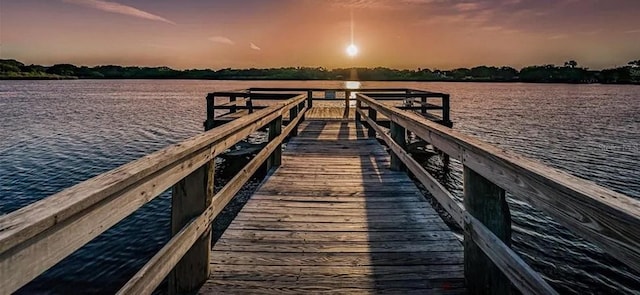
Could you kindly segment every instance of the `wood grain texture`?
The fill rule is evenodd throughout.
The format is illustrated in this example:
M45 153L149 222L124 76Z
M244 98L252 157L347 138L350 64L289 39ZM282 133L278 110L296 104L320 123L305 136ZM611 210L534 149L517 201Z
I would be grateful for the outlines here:
M389 170L389 156L375 139L369 138L361 125L351 122L321 120L300 123L298 136L291 139L284 150L282 165L271 175L246 204L213 248L211 257L212 275L199 293L262 293L339 292L351 293L414 292L463 293L464 289L462 246L459 240L447 227L406 174Z
M291 108L296 107L306 98L302 95L267 108L227 125L219 127L171 146L81 183L14 212L0 217L0 294L13 292L136 210L185 177L211 161L214 157L278 117L288 113Z
M190 221L202 214L211 203L213 195L213 177L214 169L209 162L198 169L174 185L172 189L171 222L171 234L175 235L181 232L183 228L190 223ZM171 273L169 277L169 294L180 294L193 292L197 290L199 286L205 282L209 274L209 266L206 261L209 259L211 239L211 232L208 231L194 243L176 265Z
M624 264L640 271L640 201L597 185L593 182L582 179L532 160L481 141L472 137L430 121L417 114L388 107L362 94L357 94L357 99L368 105L372 110L376 110L409 130L438 149L459 160L466 166L500 187L510 192L515 196L542 210L581 237L592 242ZM445 107L448 108L448 99L444 99Z
M483 224L466 211L464 216L466 237L464 238L468 238L480 248L484 251L484 252L519 291L523 294L534 294L543 295L547 294L551 295L558 294L543 278L539 273L534 270L527 264L510 248L499 238L494 234Z
M282 133L282 126L283 120L281 116L272 121L269 125L268 132L268 137L269 141L272 141ZM278 167L281 163L282 159L282 149L281 144L279 144L267 161L267 168L268 170L274 167ZM294 125L290 126L295 128Z
M511 218L505 191L465 166L463 170L463 182L464 206L468 213L480 222L498 238L497 243L502 243L509 247L511 243ZM511 285L510 281L484 252L484 250L474 242L469 231L465 231L464 247L465 255L465 278L469 294L483 295L496 294L496 295L511 294Z
M136 275L128 281L118 293L123 294L151 294L166 276L183 257L193 250L193 245L207 238L207 245L211 245L208 237L210 226L214 219L242 187L276 149L280 149L281 144L284 140L301 120L303 116L298 116L290 125L285 127L281 134L268 143L259 153L214 196L203 213L187 222L172 238ZM301 108L300 114L304 114L307 108ZM210 247L206 247L208 255ZM202 262L208 263L208 259Z
M391 122L390 129L390 135L393 141L399 146L403 149L406 149L407 142L406 141L406 129L398 124ZM395 171L406 171L406 166L400 159L397 152L392 152L391 157L391 169Z
M383 131L381 127L363 113L361 115L371 128L375 130L379 136L399 158L406 166L409 171L414 175L440 204L460 227L463 228L463 213L464 209L456 202L452 194L416 161L399 145L387 134Z

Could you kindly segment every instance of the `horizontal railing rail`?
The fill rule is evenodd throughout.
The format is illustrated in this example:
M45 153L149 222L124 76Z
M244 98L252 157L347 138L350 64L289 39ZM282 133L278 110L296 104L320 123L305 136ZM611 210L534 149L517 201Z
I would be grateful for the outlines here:
M279 166L281 144L286 136L295 134L298 123L302 120L306 111L306 95L302 94L238 119L232 122L158 151L76 185L16 211L0 217L0 294L12 293L168 189L173 187L172 202L172 229L174 236L125 286L120 293L135 294L150 294L173 269L174 274L170 279L171 293L194 292L208 276L208 256L210 241L210 223L265 160L269 167ZM248 165L217 193L213 195L213 159L252 133L268 125L269 129L269 142ZM282 117L287 112L293 116L290 123L282 129ZM200 271L186 271L194 265L202 265Z
M233 91L225 91L210 93L207 98L207 118L206 127L214 127L226 123L246 114L265 107L264 105L259 105L259 101L275 101L287 99L295 95L307 93L307 107L311 109L316 101L344 102L344 108L343 118L348 118L352 107L350 102L355 93L365 93L379 101L398 104L397 108L419 112L425 117L440 124L451 127L453 124L450 119L450 99L448 94L408 88L364 88L360 89L342 88L250 88L245 90ZM317 92L323 92L323 96L317 96ZM228 102L223 101L228 98Z
M491 286L495 295L511 287L489 272L485 256L524 294L552 294L556 292L510 248L510 217L505 198L505 190L510 192L516 197L540 209L583 238L592 242L611 255L635 270L640 270L640 201L597 185L593 183L504 150L426 119L420 115L387 105L360 92L357 96L357 112L362 120L371 127L370 134L379 134L392 151L391 167L397 169L407 169L421 182L452 217L465 231L465 276L470 290ZM446 154L459 160L464 165L464 208L457 204L450 193L414 160L404 149L406 131L410 131ZM391 120L390 136L375 122L378 112ZM369 108L367 113L360 107L364 104Z
M300 92L312 91L316 92L329 91L341 92L348 91L375 92L402 92L409 91L419 93L436 93L418 89L398 88L367 88L357 89L344 87L326 88L309 88L295 87L289 88L285 87L277 88L257 87L247 88L248 91L253 92Z

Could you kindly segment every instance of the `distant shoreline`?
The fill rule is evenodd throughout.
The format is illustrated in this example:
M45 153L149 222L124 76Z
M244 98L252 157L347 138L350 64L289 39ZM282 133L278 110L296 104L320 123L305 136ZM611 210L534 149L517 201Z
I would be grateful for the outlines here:
M348 81L350 80L321 79L289 79L267 78L181 78L89 78L67 77L4 77L0 75L0 81L48 81L79 80L90 80L94 81L103 80L173 80L196 81ZM513 83L536 84L554 84L577 85L636 85L640 86L640 82L631 82L627 83L621 82L604 83L598 82L570 82L538 81L526 81L512 80L508 81L500 80L455 80L451 79L447 80L413 80L409 79L403 80L395 80L391 79L387 80L369 80L359 79L360 82L434 82L457 83Z
M566 62L564 66L546 65L529 66L518 70L511 67L479 66L471 68L461 68L450 70L432 70L428 69L404 70L385 68L350 68L328 69L320 67L292 67L257 69L222 69L218 70L202 69L177 70L167 67L147 67L106 65L91 67L66 64L57 64L52 66L26 65L16 60L0 59L0 80L68 80L72 79L111 80L122 79L126 80L137 79L157 80L168 79L190 80L289 81L345 81L349 80L390 82L395 81L418 82L465 82L488 83L541 83L564 84L609 84L640 85L640 61L632 61L627 66L597 71L579 67L575 61Z

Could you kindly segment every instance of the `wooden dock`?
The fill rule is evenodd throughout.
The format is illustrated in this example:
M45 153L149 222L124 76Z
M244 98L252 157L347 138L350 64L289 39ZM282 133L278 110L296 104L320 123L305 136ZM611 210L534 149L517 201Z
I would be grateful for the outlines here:
M199 292L204 294L287 293L319 292L338 293L387 293L391 292L464 294L463 249L461 244L405 173L389 170L389 155L375 138L370 138L363 126L352 121L307 121L302 124L300 134L288 143L282 156L282 163L251 198L214 246L211 256L212 275Z
M165 280L168 294L219 293L456 293L507 295L515 289L524 294L559 294L511 248L511 219L506 192L540 210L630 268L640 272L640 201L453 130L449 114L449 94L412 89L360 89L351 102L352 89L253 88L242 91L209 93L204 133L140 158L8 214L0 216L0 294L20 293L20 288L164 192L171 188L171 239L119 290L118 294L153 294ZM463 184L462 204L409 153L408 132L436 148L444 159L449 156L462 164ZM223 187L215 191L215 159L263 129L269 133L264 147ZM211 223L242 188L265 164L269 173L263 183L211 249ZM457 240L412 182L419 182L463 232L463 243ZM344 94L341 108L327 108L323 103L336 103L336 90Z

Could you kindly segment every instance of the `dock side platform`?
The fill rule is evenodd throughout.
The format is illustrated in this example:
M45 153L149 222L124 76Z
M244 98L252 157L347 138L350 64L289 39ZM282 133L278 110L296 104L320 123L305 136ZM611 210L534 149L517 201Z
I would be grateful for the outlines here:
M463 247L406 173L389 170L390 158L384 147L374 138L370 138L362 125L351 120L307 120L299 126L299 135L288 142L282 156L282 163L249 200L213 247L211 255L211 273L208 280L200 290L199 294L294 293L419 293L456 294L465 293Z

